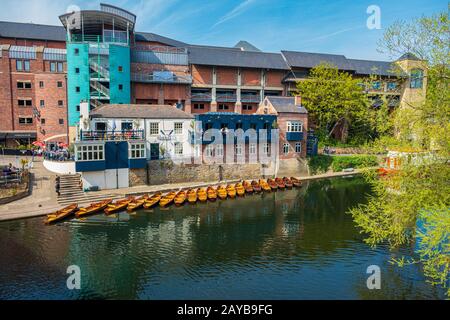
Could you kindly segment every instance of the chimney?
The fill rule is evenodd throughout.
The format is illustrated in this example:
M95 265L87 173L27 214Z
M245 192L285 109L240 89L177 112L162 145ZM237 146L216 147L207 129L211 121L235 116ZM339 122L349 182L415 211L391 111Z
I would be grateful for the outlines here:
M300 95L296 95L295 98L295 106L301 106L302 104L302 99Z

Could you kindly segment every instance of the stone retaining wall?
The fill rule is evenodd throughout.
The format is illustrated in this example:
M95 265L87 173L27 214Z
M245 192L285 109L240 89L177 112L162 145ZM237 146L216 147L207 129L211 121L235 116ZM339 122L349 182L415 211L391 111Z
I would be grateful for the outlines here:
M273 165L266 168L262 168L261 164L224 164L220 165L216 164L175 164L169 160L152 160L147 163L148 167L148 174L146 168L140 169L131 169L129 173L129 183L130 187L142 185L157 185L174 183L193 182L212 182L221 180L252 179L266 175L273 176ZM288 160L280 160L280 170L278 176L308 176L308 171L306 161L303 162L297 159L290 159Z

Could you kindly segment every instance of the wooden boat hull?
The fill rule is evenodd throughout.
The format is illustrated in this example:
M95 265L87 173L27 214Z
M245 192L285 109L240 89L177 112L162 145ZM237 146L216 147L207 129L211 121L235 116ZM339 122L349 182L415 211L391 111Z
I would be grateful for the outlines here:
M285 177L283 179L284 185L285 183L286 188L290 188L289 189L293 187L293 183L292 182L289 178Z
M128 205L133 199L128 199L126 200L121 200L113 204L109 204L107 208L104 211L106 215L110 215L118 212L126 210L126 209Z
M198 198L198 196L197 191L190 189L187 193L187 199L190 204L195 204L197 202Z
M220 199L224 200L228 197L228 193L225 187L218 187L216 191L217 191L217 194Z
M245 189L241 183L238 183L236 186L236 191L237 195L242 197L243 196L244 196L246 191L245 190Z
M88 207L79 209L76 213L75 211L75 216L78 218L95 214L103 211L112 201L112 199L108 199L101 202L95 203Z
M237 193L234 185L228 185L226 189L228 197L233 198L235 198Z
M162 198L159 203L160 207L166 207L173 203L176 196L176 193L174 192L172 192Z
M291 181L292 181L294 187L298 187L298 188L302 187L302 184L300 180L293 177L291 177Z
M252 187L255 193L256 192L260 192L262 191L261 187L258 182L254 181L252 181Z
M275 180L276 184L277 183L278 188L283 189L285 189L286 186L282 180L283 179L278 178L276 179Z
M271 192L272 189L271 188L267 182L266 180L261 179L259 182L260 185L263 191L267 192Z
M243 186L245 190L246 193L253 193L254 191L252 186L250 185L252 184L247 181L244 181Z
M161 199L162 198L162 194L160 193L158 193L153 195L144 203L143 208L145 209L149 209L157 205Z
M148 196L146 195L133 201L128 204L127 209L128 212L131 212L140 208L144 205L148 198Z
M212 201L216 201L218 196L217 193L217 192L214 188L210 187L208 187L207 192L207 196L208 200Z
M208 200L208 196L207 191L203 189L199 189L197 192L197 196L199 201L202 202L206 202Z
M174 201L175 205L180 206L184 204L186 200L186 193L185 191L182 191L178 192L174 199Z
M45 224L50 224L58 222L66 219L73 215L77 210L78 209L78 205L76 204L72 204L52 214L47 215L47 219L45 220Z

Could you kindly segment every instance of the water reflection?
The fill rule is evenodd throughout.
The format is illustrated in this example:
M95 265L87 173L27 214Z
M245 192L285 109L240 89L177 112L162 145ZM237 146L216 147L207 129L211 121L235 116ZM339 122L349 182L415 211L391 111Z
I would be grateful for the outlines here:
M101 215L67 222L51 227L45 227L40 219L0 223L1 254L0 267L0 299L24 298L43 299L65 298L69 299L110 298L135 299L244 299L365 299L442 298L443 294L425 283L416 266L401 270L386 263L391 254L384 246L372 250L362 242L362 238L346 211L349 207L365 201L369 189L360 178L324 180L308 183L301 189L251 196L212 203L140 211L131 215L123 213L109 217ZM80 265L82 273L82 290L74 292L65 289L66 267L72 264ZM382 290L372 291L366 288L366 267L376 263L382 267ZM407 247L402 253L410 254Z

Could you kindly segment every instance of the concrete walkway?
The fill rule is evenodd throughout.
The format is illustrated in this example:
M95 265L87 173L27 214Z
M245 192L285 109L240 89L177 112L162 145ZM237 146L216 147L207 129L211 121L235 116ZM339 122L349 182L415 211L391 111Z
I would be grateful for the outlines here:
M50 172L44 168L42 159L35 158L35 161L31 170L31 182L32 186L30 195L22 199L6 204L0 206L0 220L7 220L37 216L41 216L59 209L61 209L57 202L57 196L55 190L55 180L56 174ZM1 163L10 162L15 164L4 156L0 161Z

